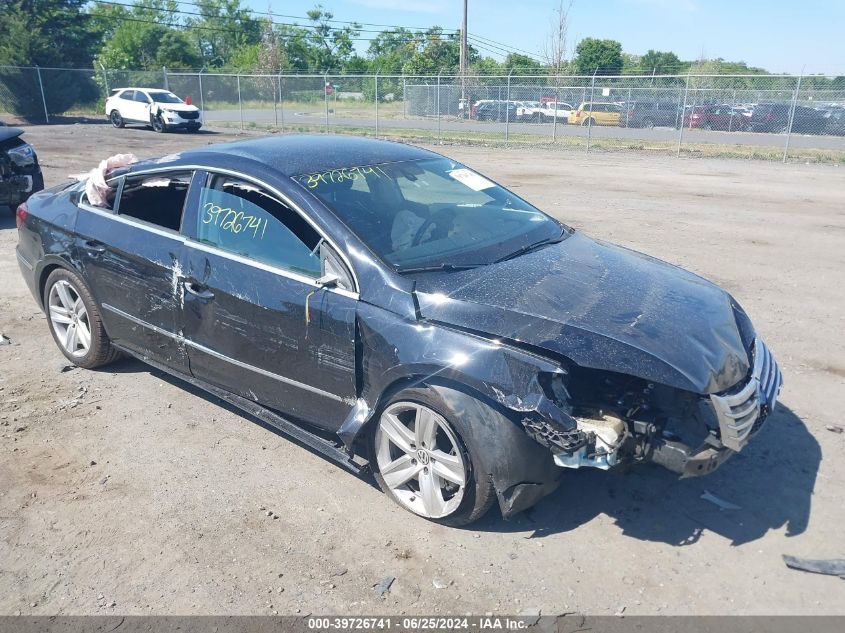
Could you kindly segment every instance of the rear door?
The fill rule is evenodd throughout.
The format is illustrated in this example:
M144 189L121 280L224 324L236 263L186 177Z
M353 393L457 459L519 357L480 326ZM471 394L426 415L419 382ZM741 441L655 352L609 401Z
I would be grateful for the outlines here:
M187 359L177 330L182 300L178 286L179 266L184 240L179 231L192 171L169 171L126 176L118 183L114 210L81 203L76 225L77 245L83 272L100 306L106 331L115 344L187 373Z
M355 401L355 318L357 299L351 274L329 244L298 211L261 184L223 174L208 173L203 179L197 195L189 205L186 248L183 262L184 312L182 327L194 376L293 417L336 432ZM338 272L340 280L336 288L321 287L316 280L327 272Z

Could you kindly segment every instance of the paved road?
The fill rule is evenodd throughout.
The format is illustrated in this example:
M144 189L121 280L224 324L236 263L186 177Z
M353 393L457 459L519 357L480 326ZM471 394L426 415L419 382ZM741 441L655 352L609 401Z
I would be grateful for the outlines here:
M680 131L667 127L647 129L595 126L590 130L579 126L525 123L511 123L508 127L505 123L469 121L443 116L439 121L435 118L414 117L402 118L380 118L379 130L417 130L440 131L447 133L463 132L476 137L479 133L505 134L507 128L510 134L543 137L551 141L553 134L559 139L570 137L587 137L588 133L595 139L616 139L662 143L677 143ZM711 131L695 129L684 129L683 143L703 143L768 147L785 147L786 134ZM286 127L309 126L325 126L327 116L322 111L300 112L288 109L276 113L271 109L245 109L242 116L245 123L277 123ZM792 134L790 140L790 147L797 149L845 150L845 137L835 136ZM375 113L370 117L351 116L329 113L329 126L360 127L370 127L375 130ZM205 119L210 122L222 121L235 122L241 120L241 113L238 109L205 111Z

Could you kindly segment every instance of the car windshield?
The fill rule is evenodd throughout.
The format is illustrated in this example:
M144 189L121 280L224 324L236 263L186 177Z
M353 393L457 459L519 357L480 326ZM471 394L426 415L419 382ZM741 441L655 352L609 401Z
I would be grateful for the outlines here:
M159 103L171 103L169 104L183 103L182 99L170 92L160 91L152 91L148 93L153 100L153 101Z
M564 227L512 193L459 163L441 157L374 165L352 167L302 175L293 179L320 199L383 260L399 270L440 267L471 267L493 263L534 245L559 239L567 235Z

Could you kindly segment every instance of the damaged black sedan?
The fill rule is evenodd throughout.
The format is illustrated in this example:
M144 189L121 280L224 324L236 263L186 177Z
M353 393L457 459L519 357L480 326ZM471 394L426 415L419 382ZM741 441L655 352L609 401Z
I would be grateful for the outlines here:
M0 123L0 206L7 206L14 210L33 193L42 190L44 186L43 177L36 153L32 146L21 139L24 130L14 127L10 127Z
M370 467L380 485L403 509L452 526L477 520L497 501L505 518L528 507L556 488L567 468L613 469L653 461L685 476L708 474L750 441L774 408L782 379L776 363L736 300L714 285L679 268L584 235L564 225L477 172L441 155L406 145L347 137L293 136L216 145L113 169L92 189L93 178L36 195L27 203L17 251L20 267L64 355L80 367L99 367L125 352L215 394L353 470Z

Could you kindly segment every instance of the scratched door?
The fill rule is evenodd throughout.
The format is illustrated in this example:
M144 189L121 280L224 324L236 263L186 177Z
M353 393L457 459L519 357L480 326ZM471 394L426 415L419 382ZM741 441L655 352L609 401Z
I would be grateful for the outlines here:
M356 298L343 290L321 289L314 282L322 273L319 251L320 238L296 213L258 188L228 177L210 175L198 198L193 227L189 227L183 269L184 298L183 330L192 372L197 377L293 417L334 431L339 427L355 400L354 325Z
M117 344L182 372L188 373L187 355L179 341L178 324L181 319L181 298L178 285L179 265L184 240L178 231L189 174L157 174L153 176L128 179L117 211L81 204L76 226L77 249L83 274L101 308L102 318L108 335ZM133 209L157 208L157 213L170 211L171 229L124 213ZM145 178L154 178L160 183L167 179L174 181L173 187L142 187Z

